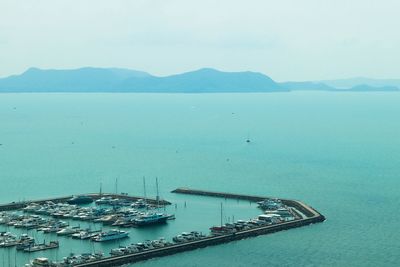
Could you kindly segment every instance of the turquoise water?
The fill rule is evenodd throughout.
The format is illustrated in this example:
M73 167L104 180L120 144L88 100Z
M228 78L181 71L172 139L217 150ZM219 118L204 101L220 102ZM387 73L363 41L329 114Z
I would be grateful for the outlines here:
M179 205L175 212L178 218L162 229L134 232L134 238L169 236L184 230L206 230L210 224L218 224L218 199L181 196L168 193L174 188L184 186L203 189L299 199L313 206L328 218L324 223L147 261L135 266L398 266L400 249L399 216L400 132L400 93L354 93L297 92L265 94L14 94L0 94L0 201L5 202L87 192L97 192L101 181L104 191L114 191L114 180L118 177L120 191L142 196L142 175L147 177L149 195L155 195L154 178L159 177L161 196ZM225 202L227 216L231 213L238 219L258 213L250 203ZM0 257L7 259L4 250L0 251ZM252 141L249 145L245 141L248 135ZM86 249L87 243L75 247ZM186 200L187 208L182 205Z

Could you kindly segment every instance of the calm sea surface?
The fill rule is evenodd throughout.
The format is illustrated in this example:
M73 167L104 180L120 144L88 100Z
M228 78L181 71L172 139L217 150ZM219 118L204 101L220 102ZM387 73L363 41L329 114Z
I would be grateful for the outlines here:
M131 239L120 243L137 242L162 236L169 238L183 231L198 230L207 231L208 227L219 223L219 199L169 194L172 189L183 186L202 189L300 199L314 207L328 218L324 223L258 237L142 262L134 266L392 266L400 265L400 191L400 93L353 93L297 92L263 94L0 94L0 203L6 202L99 191L99 184L103 183L103 191L115 192L115 179L118 178L118 190L136 195L143 195L142 177L146 176L148 196L155 196L155 176L159 179L161 196L177 205L169 207L168 211L176 214L177 219L164 226L142 230L131 229ZM0 266L16 266L22 266L34 257L43 256L60 259L72 252L77 253L98 250L108 251L119 244L95 244L60 238L60 250L28 255L0 248ZM248 202L223 201L224 209L224 220L250 218L260 212ZM39 239L54 240L56 236L35 236ZM252 140L250 144L245 142L248 136ZM13 227L7 230L17 233Z

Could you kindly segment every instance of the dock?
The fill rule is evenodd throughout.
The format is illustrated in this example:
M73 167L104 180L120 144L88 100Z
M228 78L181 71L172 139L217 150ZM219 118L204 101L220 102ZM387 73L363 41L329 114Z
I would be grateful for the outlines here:
M166 247L153 249L147 251L129 254L128 255L108 257L97 261L76 265L78 267L103 267L120 266L126 264L133 263L157 257L161 257L182 252L230 242L246 238L267 234L299 227L321 222L325 221L325 217L313 208L300 201L285 199L280 200L286 205L294 207L303 213L307 217L302 219L271 225L263 226L251 229L218 236L211 236L200 240L171 245ZM183 188L179 188L171 192L177 193L196 195L240 199L252 201L261 201L270 197L266 197L234 194L218 192L213 192Z
M162 199L158 200L153 198L146 198L138 196L132 196L123 194L103 193L89 193L87 194L81 194L50 198L35 200L30 200L15 202L4 204L0 204L0 211L6 211L17 210L25 207L26 205L34 203L38 204L42 204L50 201L56 203L63 203L70 199L74 196L83 196L81 195L89 196L96 200L102 197L110 197L129 200L133 201L137 201L139 199L145 199L147 203L157 205L157 204L162 205L170 205L171 203L167 201Z

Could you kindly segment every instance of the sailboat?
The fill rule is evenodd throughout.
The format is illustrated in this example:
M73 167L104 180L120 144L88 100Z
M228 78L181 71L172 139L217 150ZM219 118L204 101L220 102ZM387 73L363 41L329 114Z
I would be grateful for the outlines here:
M138 217L132 220L132 224L136 226L145 226L157 224L161 224L166 223L167 220L174 215L169 215L166 213L160 212L158 211L159 205L158 181L156 177L157 194L157 198L156 196L157 202L157 212L151 211L149 211ZM146 195L145 178L143 178L145 197L145 201L146 199Z
M211 232L211 234L215 236L219 235L223 235L230 234L236 232L236 229L229 224L227 224L223 225L223 212L222 203L221 201L220 210L220 226L214 226L210 228Z

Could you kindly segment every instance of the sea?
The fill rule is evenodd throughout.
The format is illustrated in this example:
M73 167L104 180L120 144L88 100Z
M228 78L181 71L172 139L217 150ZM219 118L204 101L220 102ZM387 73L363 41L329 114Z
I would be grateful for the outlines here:
M46 236L33 232L28 233L42 241L60 239L60 249L28 254L0 247L0 266L23 266L35 257L44 256L57 261L70 254L102 250L106 255L112 247L162 236L169 239L183 231L197 230L206 233L211 226L239 219L248 219L261 213L252 202L173 194L172 190L179 187L296 199L311 205L327 218L326 222L150 260L131 265L145 267L192 266L400 266L400 190L400 92L333 92L299 91L280 93L188 94L90 93L54 93L0 94L0 203L95 192L99 192L101 184L103 192L122 192L137 196L144 196L143 176L145 177L147 196L156 197L156 176L159 184L159 196L173 203L166 210L177 217L165 225L143 229L130 229L130 239L106 244L100 244L54 236ZM18 233L16 229L1 226L0 230Z

